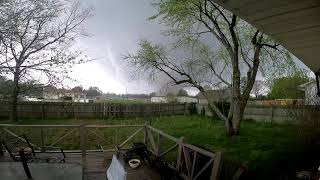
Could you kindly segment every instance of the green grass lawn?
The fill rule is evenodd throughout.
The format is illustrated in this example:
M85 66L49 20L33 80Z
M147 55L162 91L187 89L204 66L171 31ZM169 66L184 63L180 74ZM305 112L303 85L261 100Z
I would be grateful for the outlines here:
M143 124L146 120L153 126L175 137L185 137L187 142L214 151L223 151L226 158L247 165L251 171L268 167L273 167L275 163L280 164L284 162L290 163L295 160L296 154L300 152L301 148L300 138L297 126L291 125L270 124L244 121L241 124L240 136L232 137L225 137L224 124L222 121L214 120L212 118L199 116L166 116L168 117L122 118L100 120L23 120L18 124L78 124L82 123L91 124ZM53 140L67 132L69 129L59 130L54 129L51 133L48 129L46 132L46 140ZM78 134L76 132L74 137L70 136L66 141L64 145L70 148L79 148ZM108 140L105 141L115 141L114 137L115 131L113 130L96 131ZM135 129L123 129L117 140L124 139L130 134L134 132ZM30 135L39 136L39 132L33 130L23 131ZM91 139L92 142L99 143L97 139L93 137ZM10 121L2 120L0 123L11 123ZM142 139L142 134L135 139Z

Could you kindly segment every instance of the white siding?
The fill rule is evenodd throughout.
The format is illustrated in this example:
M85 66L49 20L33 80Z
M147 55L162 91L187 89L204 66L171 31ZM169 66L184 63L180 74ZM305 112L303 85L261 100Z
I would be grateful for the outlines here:
M166 97L151 97L151 102L156 103L167 103L168 102Z
M320 105L320 97L317 96L317 90L316 83L314 82L312 83L310 83L306 85L305 90L305 103L308 105Z
M198 101L198 99L197 98L187 97L177 97L177 102L182 103L197 103Z

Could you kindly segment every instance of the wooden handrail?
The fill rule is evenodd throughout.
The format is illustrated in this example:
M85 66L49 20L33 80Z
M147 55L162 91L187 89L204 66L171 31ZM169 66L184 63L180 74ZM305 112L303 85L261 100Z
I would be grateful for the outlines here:
M169 139L179 144L180 142L182 145L182 146L186 147L192 150L202 154L208 156L212 158L215 158L215 154L209 151L207 151L191 144L186 143L182 142L181 141L181 140L170 135L149 125L147 125L147 128L155 132L160 134L160 135Z
M148 129L149 129L155 132L160 134L160 135L169 139L177 143L180 141L179 139L172 136L168 134L163 132L163 131L157 129L149 125L146 125Z
M119 128L138 127L146 127L152 131L161 135L161 136L171 140L177 143L182 143L182 147L183 146L198 152L204 155L214 158L215 156L215 154L211 152L205 150L193 145L186 143L180 141L180 139L174 137L164 132L149 125L31 125L11 124L0 124L0 127L33 127L38 128L36 127L47 128L79 128L82 126L85 128Z
M215 154L209 151L205 150L193 145L185 143L182 143L183 146L188 148L192 150L207 156L213 158L217 157L216 156Z
M179 139L172 136L147 124L144 126L148 133L146 133L152 146L152 149L156 149L159 151L154 151L150 150L153 154L157 156L162 157L169 152L178 147L178 153L176 161L176 168L170 167L178 172L181 177L186 180L195 180L207 169L212 165L211 171L210 180L219 180L220 171L222 164L221 156L221 152L215 153L205 150L191 144L186 143L185 139L182 137ZM158 134L158 138L161 136L171 140L176 143L168 149L163 152L159 152L160 146L159 142L156 144L152 136L151 132L154 132ZM199 153L210 158L202 168L195 173L195 168L196 160ZM191 159L190 154L193 153L193 159ZM184 170L181 164L183 163L185 164ZM187 174L184 173L187 172Z
M144 125L85 125L86 128L120 128L135 127L144 127Z
M80 125L28 125L12 124L0 124L0 127L41 127L54 128L58 127L63 128L73 128L80 127Z
M82 125L31 125L11 124L0 124L0 127L36 127L59 128L78 128ZM135 127L144 127L144 125L83 125L84 126L87 128L118 128Z

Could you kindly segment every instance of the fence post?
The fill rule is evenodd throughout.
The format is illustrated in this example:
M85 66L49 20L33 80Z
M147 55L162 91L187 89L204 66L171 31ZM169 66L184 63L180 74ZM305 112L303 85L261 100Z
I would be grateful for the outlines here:
M104 105L103 104L105 103L99 103L99 110L98 115L99 113L98 117L99 119L103 119L103 115L104 109L103 111Z
M172 114L170 115L175 115L175 106L173 102L172 107Z
M118 128L116 128L115 140L116 146L117 148L118 146Z
M159 118L160 116L161 118L161 104L159 102L158 107Z
M44 139L44 135L43 128L40 129L41 137L41 146L44 147L45 145ZM45 148L40 149L43 151L45 151Z
M80 135L80 144L82 155L82 163L84 171L86 170L86 132L85 125L83 124L81 124L79 129L80 133L79 131Z
M217 152L215 157L214 160L212 169L211 173L210 180L219 180L220 178L220 173L223 161L222 160L222 154L221 152Z
M271 125L273 123L274 113L274 105L271 105L271 119L270 117L271 121L270 119L271 123L270 121Z
M102 118L104 121L105 115L105 102L103 102L103 111Z
M182 150L183 146L182 144L186 142L185 138L183 137L181 137L179 142L178 143L179 145L178 150L178 154L177 158L176 167L177 172L180 172L181 158Z
M161 152L160 145L161 137L160 133L158 133L157 142L157 147L156 156L159 157L160 155L160 150Z
M76 116L75 111L75 107L73 102L71 103L73 115L74 120L75 119L77 119Z
M44 107L45 109L44 103L43 101L41 107L42 113L41 111L42 120L46 119L45 118L45 111Z
M148 126L147 128L148 122L145 122L144 127L144 144L147 145L147 140L148 136L147 132L148 128L147 130Z

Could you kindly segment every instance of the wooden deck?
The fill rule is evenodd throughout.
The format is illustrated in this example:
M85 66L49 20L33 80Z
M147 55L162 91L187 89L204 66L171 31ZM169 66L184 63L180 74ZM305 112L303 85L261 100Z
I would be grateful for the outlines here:
M73 137L79 137L80 145L76 153L68 153L66 163L77 163L83 166L84 180L97 179L106 179L106 171L111 162L114 152L110 152L116 149L122 151L129 147L133 140L137 142L141 142L146 145L148 150L157 158L164 158L168 153L173 152L176 164L173 166L169 163L169 167L177 173L182 179L189 180L203 179L214 180L219 180L220 173L222 166L223 157L221 152L211 152L200 148L194 145L187 143L185 137L177 138L170 135L145 123L144 125L89 125L85 124L75 125L32 125L10 124L0 124L0 130L4 137L10 137L26 143L38 150L47 150L40 148L44 145L50 144L50 146L58 145L64 139L73 135ZM133 180L137 179L146 180L156 180L161 179L159 174L154 170L149 168L143 164L137 169L131 169L127 164L123 164L127 173L127 180ZM111 142L108 147L115 147L111 149L101 148L91 150L87 149L88 144L92 143L90 139L96 138L102 141L106 138L94 132L98 129L102 130L115 129L115 140L114 144ZM33 144L32 139L27 143L26 139L15 132L15 128L24 129L33 129L39 132L41 141ZM70 129L63 135L52 138L53 141L44 143L46 129L59 129L64 128ZM125 131L129 128L134 128L132 135L131 132L124 141L118 142L118 130ZM243 168L239 168L234 178L235 180L244 170ZM164 147L164 141L169 141L172 147ZM137 133L143 136L141 140L136 141ZM199 158L207 159L198 163ZM42 153L43 157L49 153ZM9 157L5 157L4 160ZM207 171L210 173L205 173Z
M93 153L87 153L86 160L86 167L82 170L84 171L83 178L85 180L106 180L106 171L110 164L111 164L113 152L95 152ZM148 167L143 163L137 169L133 169L126 164L124 166L127 173L127 180L160 180L161 178L159 173L155 170ZM81 153L66 153L66 163L74 163L81 164L82 160ZM60 156L60 154L54 153L38 153L37 156L49 157L56 156ZM13 160L7 154L0 158L0 162L10 162Z

